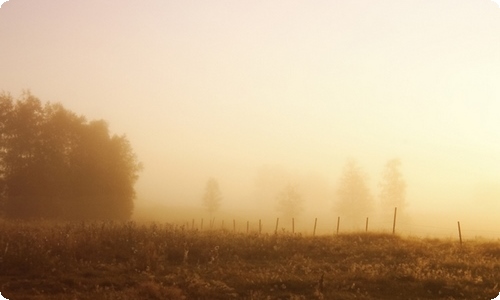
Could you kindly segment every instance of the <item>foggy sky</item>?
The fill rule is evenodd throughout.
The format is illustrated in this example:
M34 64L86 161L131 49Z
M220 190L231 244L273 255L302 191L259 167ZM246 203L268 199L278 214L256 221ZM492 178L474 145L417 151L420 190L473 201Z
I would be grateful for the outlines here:
M491 0L383 1L117 1L10 0L1 6L0 13L0 89L17 97L26 88L43 101L60 102L67 108L90 119L106 119L115 134L126 134L144 167L137 184L138 204L156 202L172 205L200 206L205 183L211 176L218 179L223 196L222 209L254 208L262 204L255 182L260 170L270 166L287 174L282 181L300 181L307 193L305 206L310 210L331 210L342 167L348 159L354 158L367 174L374 197L378 194L378 182L387 160L397 157L402 161L402 172L407 182L407 200L412 211L479 213L492 217L500 202L500 8Z

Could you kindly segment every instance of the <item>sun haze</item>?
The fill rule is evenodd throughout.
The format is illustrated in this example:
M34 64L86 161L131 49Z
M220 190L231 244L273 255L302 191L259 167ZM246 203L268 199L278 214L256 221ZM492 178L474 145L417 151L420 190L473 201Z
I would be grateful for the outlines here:
M220 210L229 213L263 209L268 214L277 214L275 196L288 184L296 184L301 191L305 216L331 215L335 220L334 204L343 167L349 159L355 160L366 176L374 201L378 203L380 177L387 160L399 158L406 185L407 212L414 213L414 218L440 219L439 215L448 215L451 221L445 225L454 229L457 219L469 220L468 226L485 230L500 207L500 83L500 9L491 1L332 1L115 1L11 0L0 8L0 89L17 96L26 88L43 101L60 102L67 108L90 119L105 119L114 133L126 134L144 167L136 187L136 208L154 204L169 207L189 207L202 210L203 191L209 178L217 179L222 197Z

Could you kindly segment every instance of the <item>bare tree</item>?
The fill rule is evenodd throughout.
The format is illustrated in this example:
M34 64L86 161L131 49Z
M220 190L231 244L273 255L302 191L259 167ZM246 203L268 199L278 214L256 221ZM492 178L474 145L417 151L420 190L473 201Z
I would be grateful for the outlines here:
M298 217L303 210L303 199L301 195L298 190L297 186L289 183L284 188L277 196L277 203L278 205L277 210L281 212L285 218L291 218Z

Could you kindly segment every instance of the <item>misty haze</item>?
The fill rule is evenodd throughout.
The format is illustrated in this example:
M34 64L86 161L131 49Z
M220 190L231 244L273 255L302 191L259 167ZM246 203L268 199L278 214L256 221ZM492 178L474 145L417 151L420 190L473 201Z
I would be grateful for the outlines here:
M115 1L10 0L0 5L0 291L8 299L303 299L493 299L500 291L500 118L500 5L490 0L462 1L285 1Z

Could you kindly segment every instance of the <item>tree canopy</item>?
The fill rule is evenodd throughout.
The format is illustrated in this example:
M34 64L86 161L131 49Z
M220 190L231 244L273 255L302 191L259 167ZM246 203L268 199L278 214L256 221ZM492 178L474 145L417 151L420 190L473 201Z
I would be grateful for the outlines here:
M1 211L4 216L11 218L89 219L129 219L132 213L135 195L134 186L141 168L128 140L123 136L111 135L106 122L102 120L89 122L84 118L66 109L60 104L43 103L26 91L16 102L9 94L0 94L0 187Z

